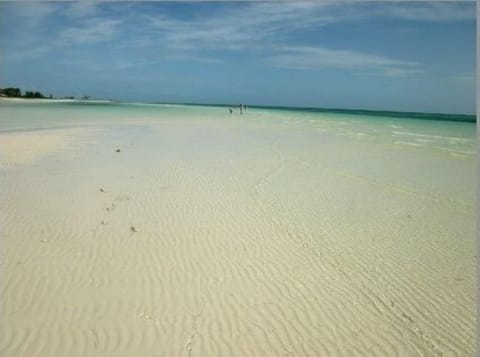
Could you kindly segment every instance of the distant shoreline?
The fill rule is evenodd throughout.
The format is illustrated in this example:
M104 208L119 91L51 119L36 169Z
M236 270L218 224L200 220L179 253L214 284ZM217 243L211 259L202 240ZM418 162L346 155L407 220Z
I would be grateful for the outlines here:
M464 122L476 122L476 114L443 113L425 112L421 112L382 110L360 109L325 108L315 107L275 106L271 105L247 105L247 108L286 111L296 111L324 113L349 114L375 116L382 117L409 118L414 119L437 120ZM236 105L222 104L186 103L164 102L154 102L153 104L160 104L194 106L200 106L223 107L228 108Z
M12 97L0 97L0 101L11 102L24 102L47 103L72 103L70 102L79 103L115 103L110 100L84 99L77 99L55 98L34 98Z
M403 118L446 121L461 122L476 123L476 114L454 114L440 113L418 112L408 112L359 109L324 108L312 107L301 107L281 106L259 105L246 105L247 108L254 109L289 111L298 111L316 113L328 113L354 115L366 115L376 117L384 117ZM91 99L49 98L33 98L11 97L0 97L0 102L44 103L68 103L91 104L124 104L161 105L192 106L215 107L228 108L237 106L238 105L226 104L196 103L166 102L128 102L112 100Z

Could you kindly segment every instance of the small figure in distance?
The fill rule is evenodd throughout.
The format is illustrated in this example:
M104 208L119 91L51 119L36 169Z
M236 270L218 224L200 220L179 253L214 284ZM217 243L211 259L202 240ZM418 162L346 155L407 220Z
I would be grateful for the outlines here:
M229 112L231 116L233 111L232 109L233 108L229 108Z
M240 113L242 116L242 113L243 107L241 103L239 107L240 107Z

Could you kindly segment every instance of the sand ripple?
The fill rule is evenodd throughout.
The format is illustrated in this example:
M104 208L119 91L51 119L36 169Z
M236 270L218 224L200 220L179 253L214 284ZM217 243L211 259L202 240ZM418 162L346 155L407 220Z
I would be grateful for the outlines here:
M303 130L300 122L292 131L274 123L251 123L252 118L227 121L158 122L137 130L135 136L123 125L96 132L68 131L52 140L29 133L27 139L45 142L32 151L45 153L42 160L32 154L4 160L18 169L0 169L3 187L0 191L2 281L0 292L3 322L0 331L0 353L4 356L307 356L433 356L474 354L475 225L474 202L445 190L426 190L401 177L381 176L371 173L386 162L379 152L385 146L357 143L347 149L343 140L323 137L327 134ZM474 191L473 181L466 175L451 176L456 183ZM353 159L361 150L373 170L368 172ZM391 148L391 152L409 161L412 150ZM434 153L430 160L455 160ZM443 163L425 160L427 166ZM440 177L434 188L445 184ZM468 168L465 159L458 166Z

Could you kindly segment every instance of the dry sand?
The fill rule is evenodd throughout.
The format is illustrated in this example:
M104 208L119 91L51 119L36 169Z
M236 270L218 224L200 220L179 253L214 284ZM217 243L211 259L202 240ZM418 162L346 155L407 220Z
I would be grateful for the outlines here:
M40 130L3 133L0 134L0 167L10 167L31 164L36 160L50 154L71 149L77 144L79 138L92 135L84 129L71 129Z
M474 175L474 160L455 161L450 155L439 153L436 160L416 149L338 138L307 129L244 121L186 121L90 129L72 129L3 134L1 140L1 300L2 320L0 346L1 356L402 356L474 356L475 220L474 201L454 194L452 186L465 183L465 176L447 180L438 173L433 187L421 179L441 167ZM392 164L392 170L379 174L386 163ZM410 168L424 168L412 173Z

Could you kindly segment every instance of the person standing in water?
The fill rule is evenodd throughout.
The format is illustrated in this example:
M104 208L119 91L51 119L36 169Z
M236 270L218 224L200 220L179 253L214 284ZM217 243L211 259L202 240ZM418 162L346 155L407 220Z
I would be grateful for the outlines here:
M229 108L229 112L231 116L233 111L232 109L233 108Z
M240 113L242 116L243 106L241 103L239 107L240 109Z

